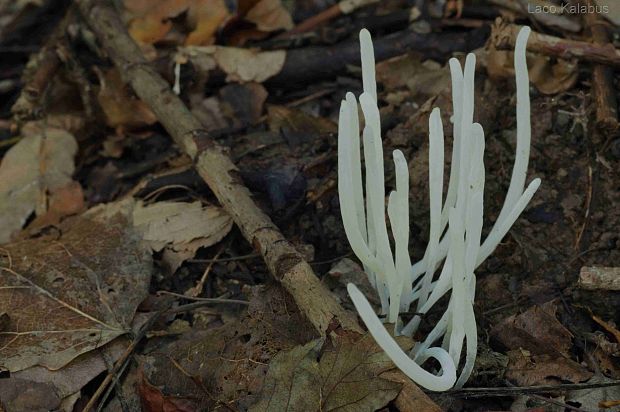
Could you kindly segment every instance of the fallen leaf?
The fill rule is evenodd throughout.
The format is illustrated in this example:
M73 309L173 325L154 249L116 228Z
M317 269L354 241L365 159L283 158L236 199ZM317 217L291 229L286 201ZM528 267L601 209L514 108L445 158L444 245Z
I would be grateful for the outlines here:
M537 55L528 55L528 70L530 80L541 93L550 95L559 93L568 90L574 86L577 80L578 74L578 66L576 61L572 61L560 59L553 59L547 56L535 54ZM513 52L498 50L490 47L483 59L485 63L489 76L493 79L502 78L514 78Z
M227 74L226 82L252 82L261 83L280 72L286 59L286 51L282 50L270 51L261 51L253 49L218 46L189 46L179 48L177 58L187 58L197 68L197 72L203 76L217 67Z
M279 286L273 285L269 287L261 286L252 288L248 313L240 317L236 316L221 326L201 330L196 326L153 354L143 358L142 365L146 382L142 398L154 404L184 404L188 399L197 400L196 410L214 410L217 405L228 404L244 411L255 402L262 386L269 362L276 353L293 348L297 345L315 337L304 316L300 314L291 297Z
M267 90L259 83L250 82L245 84L232 84L222 87L219 92L221 100L221 106L231 120L234 127L245 127L256 124L259 120L262 114L265 101L268 95Z
M126 349L129 344L127 339L120 338L101 348L81 355L60 369L56 370L51 370L42 366L35 366L19 371L11 373L11 377L17 378L33 382L49 384L53 389L55 394L64 399L76 393L79 393L81 389L100 374L108 369L108 362L113 362L117 360ZM4 381L0 378L0 382Z
M128 30L133 39L142 43L153 44L163 39L172 27L172 23L170 19L178 16L187 10L191 0L124 0L125 9L134 17L130 20Z
M492 329L491 335L509 349L525 349L534 354L543 354L569 356L569 352L572 345L572 334L555 317L557 306L553 300L542 305L533 306L521 314L508 317Z
M144 374L143 368L140 368L138 374L138 381L137 388L141 401L141 405L144 410L151 411L180 412L194 412L198 410L198 405L194 400L177 396L170 396L164 395L160 389L150 383Z
M331 133L335 133L338 127L330 120L326 118L312 116L300 110L290 108L283 106L270 105L267 112L269 129L272 131L282 134L291 146L295 147L302 143L309 141L315 141L317 136Z
M15 372L38 364L52 370L61 368L81 354L106 344L129 330L136 308L147 294L152 266L150 253L140 243L140 239L124 218L118 215L110 218L95 215L90 218L78 217L65 221L60 227L61 236L49 235L4 245L0 262L0 312L6 312L10 319L8 327L0 333L0 367Z
M353 334L349 336L341 336L332 344L321 338L276 355L270 363L259 401L249 409L253 412L277 410L310 411L373 411L383 407L397 396L401 388L401 384L379 377L380 374L394 367L390 360L369 335Z
M577 383L585 381L592 377L592 373L578 363L570 359L563 357L545 354L537 355L533 355L524 350L514 350L508 352L509 362L506 370L505 377L518 384L518 386L553 385L565 382Z
M200 46L214 43L214 36L219 27L231 16L224 0L193 0L188 13L188 21L195 28L188 36L185 42L186 46L195 45Z
M259 30L268 32L280 30L289 30L293 28L294 24L289 12L284 8L280 0L261 0L249 10L245 16L245 20L249 21L255 24Z
M225 0L157 0L153 1L135 0L124 0L126 11L130 14L129 29L130 35L138 42L151 45L167 38L174 25L172 20L187 12L182 18L183 27L172 33L189 32L185 40L185 45L207 45L213 43L215 32L232 16Z
M0 410L12 411L45 412L57 409L61 402L61 400L55 392L53 386L45 383L35 382L13 377L0 379Z
M336 293L342 302L347 302L348 298L348 294L345 287L351 282L362 291L370 302L376 305L380 305L380 300L375 288L371 285L367 275L359 264L351 259L347 258L343 258L329 270L327 280L332 279L336 280L339 285L330 285L330 289Z
M82 211L85 207L84 198L84 194L81 185L77 182L73 181L64 186L59 188L50 195L48 211L43 215L36 218L28 227L29 231L32 231L47 226L59 224L62 218L67 216L74 215Z
M196 251L201 247L207 247L217 243L229 232L232 226L232 219L222 208L214 206L203 206L200 201L190 203L182 202L158 202L146 206L142 201L138 201L133 209L132 216L133 225L142 235L143 240L155 251L159 252L165 248L165 257L170 266L170 271L174 272L183 261L194 256Z
M217 47L215 52L214 57L218 65L227 75L226 81L253 82L261 83L280 72L284 64L286 53L284 50L262 52L251 49L228 47Z
M218 98L213 96L205 99L201 99L192 105L191 111L194 116L198 118L198 119L207 131L211 131L221 129L228 127L228 123L223 112L222 111L221 104Z
M193 257L198 248L210 246L220 241L230 230L232 226L232 219L223 209L215 206L203 206L200 201L192 202L158 202L146 205L143 201L126 198L120 201L99 205L89 210L86 215L94 215L107 219L119 214L127 219L129 225L135 229L144 244L151 250L157 252L163 251L163 258L172 272L187 259Z
M64 130L49 128L40 133L25 136L5 154L0 165L0 244L8 242L13 234L21 229L28 218L34 213L39 216L43 215L48 209L49 195L71 183L71 177L74 171L74 157L77 151L77 143L74 137Z
M124 83L118 70L114 68L110 68L100 79L101 87L97 97L103 111L105 115L108 126L115 128L119 127L130 128L138 128L153 124L157 122L157 118L148 106L136 97L132 95L128 86Z
M449 70L446 66L442 66L438 63L430 60L421 61L420 57L414 54L406 54L378 63L376 68L377 80L385 86L386 90L390 91L405 87L409 89L416 97L419 96L422 101L439 94L443 91L450 88L451 83Z
M396 370L391 370L381 374L380 377L401 384L402 388L394 401L394 405L398 410L403 412L410 411L441 412L442 410L429 396L408 377L401 372Z

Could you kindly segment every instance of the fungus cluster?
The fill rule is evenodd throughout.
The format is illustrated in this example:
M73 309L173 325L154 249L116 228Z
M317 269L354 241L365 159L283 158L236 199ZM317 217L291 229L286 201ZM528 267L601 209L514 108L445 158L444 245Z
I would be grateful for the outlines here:
M483 159L485 142L483 127L473 121L475 54L467 55L464 70L456 58L449 61L452 82L453 120L453 145L450 175L446 196L443 200L444 146L443 127L439 109L435 108L429 117L429 186L430 226L429 241L422 259L412 265L408 249L409 237L409 173L406 159L400 149L393 152L396 186L387 199L387 212L394 246L392 250L386 217L384 163L375 75L375 61L370 33L364 29L360 33L363 93L358 97L366 126L361 131L358 110L358 102L352 93L348 92L340 107L338 146L338 187L343 225L352 249L362 263L372 286L376 289L381 303L380 318L356 285L348 284L348 292L361 318L376 341L398 367L416 383L429 390L440 391L462 386L471 375L477 351L477 332L473 308L476 282L474 271L494 250L524 209L540 185L540 179L534 179L525 189L525 183L529 157L531 128L530 120L529 81L525 52L530 29L524 26L518 34L514 56L517 96L517 138L515 159L508 191L498 218L487 236L482 240L485 171ZM404 325L398 314L410 311L425 315L447 292L451 292L448 307L439 321L422 342L417 343L408 355L401 349L382 324L386 322L395 324L394 334L413 336L421 322L418 314ZM437 361L440 369L434 374L421 366L431 357ZM362 179L362 149L366 175ZM459 368L464 345L465 359L463 366Z

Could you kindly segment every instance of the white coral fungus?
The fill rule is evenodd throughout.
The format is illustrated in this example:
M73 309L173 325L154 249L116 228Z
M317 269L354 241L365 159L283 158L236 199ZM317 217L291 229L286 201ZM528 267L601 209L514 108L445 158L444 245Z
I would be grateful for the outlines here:
M473 308L476 281L474 271L494 250L528 203L540 185L540 179L534 179L524 191L530 148L530 117L529 84L525 53L530 28L524 26L518 34L514 56L517 96L517 131L516 154L509 188L500 214L487 237L481 242L485 172L483 160L485 140L482 125L473 122L475 54L467 55L464 71L456 58L449 61L452 80L453 118L453 150L447 195L443 200L444 140L442 123L438 107L432 111L429 121L429 179L430 227L429 240L423 259L411 266L408 249L409 235L409 170L403 154L399 149L393 152L397 187L389 195L387 209L394 245L392 250L386 222L383 154L376 86L374 53L370 33L365 29L360 32L363 92L358 98L365 122L360 146L360 122L358 116L358 103L353 93L348 93L340 108L338 147L338 186L343 224L352 249L363 264L370 282L376 289L380 298L383 321L396 324L394 333L411 336L416 332L421 318L416 315L403 327L399 314L410 310L422 314L427 313L447 291L451 291L448 307L439 321L423 342L418 342L408 356L390 335L363 294L352 284L348 284L348 292L360 316L375 340L400 369L419 385L432 391L442 391L463 386L472 372L477 350L477 332ZM420 366L431 357L438 362L440 369L434 374ZM465 341L465 361L456 378ZM365 183L362 178L361 145L364 153Z

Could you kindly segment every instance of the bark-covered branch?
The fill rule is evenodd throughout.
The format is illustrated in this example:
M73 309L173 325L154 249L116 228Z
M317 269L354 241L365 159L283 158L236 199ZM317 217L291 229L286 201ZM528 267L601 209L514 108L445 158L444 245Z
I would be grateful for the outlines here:
M527 50L563 59L570 59L574 58L587 61L615 67L620 67L620 50L616 49L611 43L603 44L598 44L589 42L570 40L543 34L532 31L528 39ZM517 34L520 29L520 26L499 21L492 27L491 42L498 50L510 50L514 49Z

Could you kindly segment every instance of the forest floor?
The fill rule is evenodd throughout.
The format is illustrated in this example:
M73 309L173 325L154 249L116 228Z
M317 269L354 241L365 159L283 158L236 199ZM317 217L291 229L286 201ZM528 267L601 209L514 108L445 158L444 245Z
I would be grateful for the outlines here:
M620 11L613 1L549 3L606 6L600 13L527 13L509 1L364 1L350 11L331 0L122 0L112 1L80 0L0 1L0 365L0 411L196 411L200 410L305 411L605 411L620 410L620 137L617 108L618 79L613 70L620 65ZM337 178L338 114L345 92L362 93L358 32L366 26L374 36L387 191L394 189L393 149L403 151L410 170L410 253L413 262L422 259L429 238L428 121L432 108L440 107L446 141L446 185L452 141L452 98L448 58L476 54L475 119L485 130L484 238L500 212L511 176L516 147L516 104L511 29L526 23L538 34L528 45L532 134L527 183L538 176L543 182L530 203L492 255L476 271L475 313L478 330L478 353L474 371L464 388L437 393L423 391L398 371L363 329L345 288L350 281L366 291L371 302L379 302L348 242L341 220ZM408 348L432 329L449 303L445 297L425 316L415 338L398 340Z

